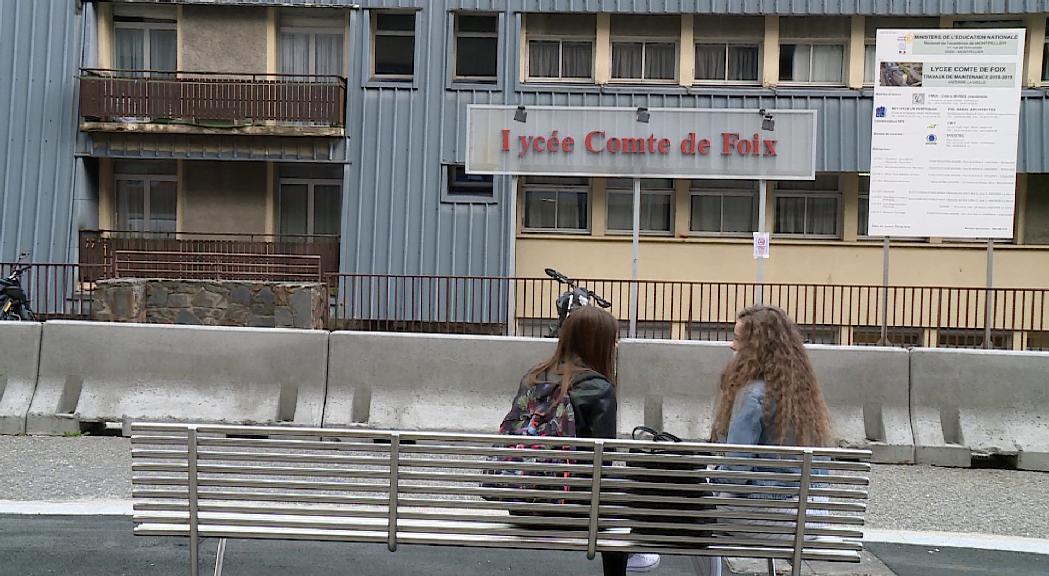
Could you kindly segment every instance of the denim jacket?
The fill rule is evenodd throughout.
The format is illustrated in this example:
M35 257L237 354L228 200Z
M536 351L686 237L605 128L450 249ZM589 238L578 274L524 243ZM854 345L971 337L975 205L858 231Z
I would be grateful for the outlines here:
M761 380L756 380L745 386L738 392L734 401L725 443L745 445L777 445L772 438L772 431L765 424L766 383ZM769 472L784 473L799 473L798 468L776 467L763 467L740 465L717 466L718 470ZM750 485L761 486L796 486L798 483L758 479L745 482ZM712 482L724 484L739 484L741 480L720 478L712 478ZM725 455L729 457L746 458L755 457L754 453L730 452ZM793 445L793 434L788 432L784 445ZM760 497L770 499L779 499L784 497L776 495L759 496L755 495L751 497ZM773 459L777 457L766 454L763 458ZM775 406L770 413L775 419Z

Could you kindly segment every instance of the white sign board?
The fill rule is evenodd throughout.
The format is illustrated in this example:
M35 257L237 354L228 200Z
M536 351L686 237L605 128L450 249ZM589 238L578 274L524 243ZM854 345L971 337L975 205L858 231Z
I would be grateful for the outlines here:
M763 130L764 115L757 110L695 109L655 109L568 107L528 107L522 110L512 106L472 105L468 107L466 171L473 174L553 175L578 176L811 180L815 174L816 136L816 113L812 110L768 110L775 130Z
M878 30L877 61L873 122L869 214L869 235L890 236L982 238L1012 238L1013 232L1016 167L1025 30L960 29L938 30Z
M753 232L753 255L754 259L769 259L770 255L770 234L767 232Z

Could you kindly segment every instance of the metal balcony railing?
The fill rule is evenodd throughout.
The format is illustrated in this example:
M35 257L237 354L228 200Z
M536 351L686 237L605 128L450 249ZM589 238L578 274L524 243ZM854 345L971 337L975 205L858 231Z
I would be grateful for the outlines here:
M84 119L105 122L123 121L174 122L190 123L223 121L238 124L270 122L309 123L335 127L344 127L346 79L336 76L268 74L238 74L178 71L174 72L136 70L83 69L80 79L80 114Z

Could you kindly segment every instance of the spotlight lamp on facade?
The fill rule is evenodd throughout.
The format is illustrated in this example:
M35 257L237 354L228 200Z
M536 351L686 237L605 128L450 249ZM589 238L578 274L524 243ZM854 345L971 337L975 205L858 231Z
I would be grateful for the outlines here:
M637 122L642 123L648 123L650 119L650 114L647 107L638 107L636 113L636 118Z
M775 120L773 114L763 108L758 111L762 116L762 122L761 126L762 130L767 131L775 131Z
M527 120L527 112L525 106L522 105L517 107L514 116L514 121L521 123L525 123Z

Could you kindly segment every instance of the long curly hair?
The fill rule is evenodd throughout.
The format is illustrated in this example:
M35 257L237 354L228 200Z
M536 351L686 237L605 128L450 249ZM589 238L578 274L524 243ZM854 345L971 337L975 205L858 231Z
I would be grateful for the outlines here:
M720 395L716 408L711 437L715 441L724 441L727 437L728 429L737 393L748 384L757 380L764 380L766 387L764 423L774 443L780 445L790 442L803 446L829 446L834 442L830 421L830 414L803 343L803 338L794 323L782 309L769 306L756 306L745 309L738 314L739 327L736 339L737 351L721 376Z

